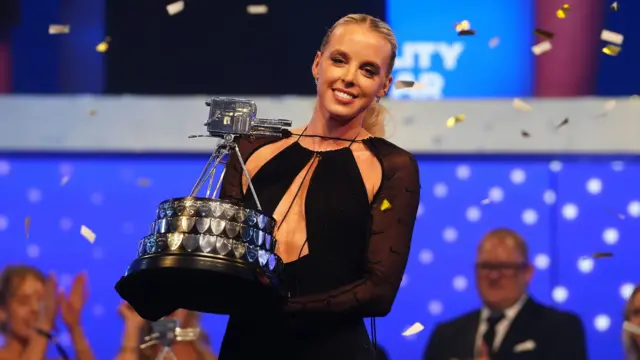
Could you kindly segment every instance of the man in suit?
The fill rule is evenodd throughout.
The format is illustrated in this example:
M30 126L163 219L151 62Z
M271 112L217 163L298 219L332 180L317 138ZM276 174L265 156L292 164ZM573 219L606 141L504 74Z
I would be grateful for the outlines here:
M528 261L528 247L523 238L515 231L508 229L495 229L486 234L479 245L475 268L477 288L483 304L482 308L466 314L447 322L438 324L431 335L422 360L470 360L475 359L492 360L587 360L584 329L581 321L576 315L545 306L537 302L527 294L527 288L533 274L533 267Z

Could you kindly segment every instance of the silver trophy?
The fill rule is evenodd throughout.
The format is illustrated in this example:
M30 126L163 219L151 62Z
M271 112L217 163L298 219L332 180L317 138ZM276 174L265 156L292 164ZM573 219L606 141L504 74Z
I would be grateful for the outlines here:
M149 233L139 242L138 255L116 286L118 293L145 319L154 321L168 315L179 308L208 313L225 314L255 310L284 300L284 292L280 287L280 275L283 268L282 260L276 253L277 242L273 235L275 220L271 215L263 212L235 140L241 136L282 136L284 127L290 127L292 123L288 120L257 118L257 107L252 100L213 97L205 103L211 108L206 125L208 134L191 137L213 137L222 139L217 145L188 197L168 199L160 203ZM215 198L220 189L228 160L231 156L237 156L257 208L252 210L236 203ZM221 164L223 168L213 191L217 171ZM208 182L204 196L197 196Z
M141 350L156 344L160 344L162 348L155 360L164 360L168 357L173 360L177 360L171 349L174 342L197 341L200 335L200 328L189 328L183 329L178 327L178 323L177 319L165 318L153 323L152 324L152 333L144 338L145 343L140 346Z

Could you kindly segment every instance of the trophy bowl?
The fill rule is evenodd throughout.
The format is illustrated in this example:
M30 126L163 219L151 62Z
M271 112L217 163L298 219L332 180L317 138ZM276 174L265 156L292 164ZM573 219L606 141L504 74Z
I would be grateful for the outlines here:
M156 321L180 308L201 312L217 314L230 314L266 306L276 306L285 299L279 284L279 276L283 267L282 261L275 253L277 243L273 236L275 219L257 210L246 209L230 202L212 198L187 197L170 199L162 202L158 207L156 219L151 225L151 232L139 242L138 255L116 286L117 291L145 320Z

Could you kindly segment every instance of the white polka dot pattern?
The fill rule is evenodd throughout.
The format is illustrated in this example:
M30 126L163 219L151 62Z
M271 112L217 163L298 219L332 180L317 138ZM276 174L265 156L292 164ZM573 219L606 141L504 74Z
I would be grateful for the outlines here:
M378 340L393 354L403 354L405 358L419 358L434 323L454 317L477 305L474 266L477 243L484 232L495 227L510 227L520 232L529 242L531 260L536 270L530 289L536 299L562 308L574 310L583 317L592 348L618 342L622 301L629 296L638 278L623 269L634 269L640 246L640 186L640 166L634 162L611 161L586 163L567 160L513 162L501 160L460 163L454 161L420 162L423 193L418 210L411 254L392 313L379 325ZM157 204L168 197L184 195L190 188L206 157L195 159L94 159L0 159L0 240L0 249L2 264L23 262L36 264L46 271L55 270L62 289L67 290L75 273L85 270L89 273L91 292L84 321L96 349L107 358L116 352L119 343L103 334L121 334L121 324L116 311L119 300L112 287L135 256L138 239L147 232ZM205 317L205 327L215 344L221 340L225 325L225 317ZM425 330L411 337L397 336L411 323L423 323ZM79 234L81 225L91 228L98 236L93 246ZM593 253L606 251L615 253L612 259L592 259ZM30 238L25 240L24 218L31 217ZM151 180L149 186L140 186L136 180L143 177ZM68 342L68 334L62 331L58 340ZM63 187L57 177L70 177ZM32 178L32 173L50 174ZM174 176L178 172L194 176Z

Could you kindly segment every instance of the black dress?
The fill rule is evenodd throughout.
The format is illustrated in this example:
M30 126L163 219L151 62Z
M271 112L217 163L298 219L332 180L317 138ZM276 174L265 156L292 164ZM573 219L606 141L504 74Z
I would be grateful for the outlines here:
M367 360L375 358L375 353L364 324L364 317L383 317L390 312L406 266L419 199L420 187L417 163L411 154L383 139L373 137L361 141L378 159L382 167L382 182L371 204L355 158L349 147L325 152L313 152L296 142L288 146L268 161L253 175L252 182L263 210L272 214L296 177L316 157L317 165L311 174L305 200L308 255L285 264L283 280L289 295L287 304L280 308L265 308L256 298L256 307L230 316L220 352L220 360L252 360L263 359L296 360ZM243 193L241 165L232 158L228 164L221 192L221 198L243 203L247 207L257 206L250 191ZM237 141L245 163L256 150L280 139L271 137L243 138Z

